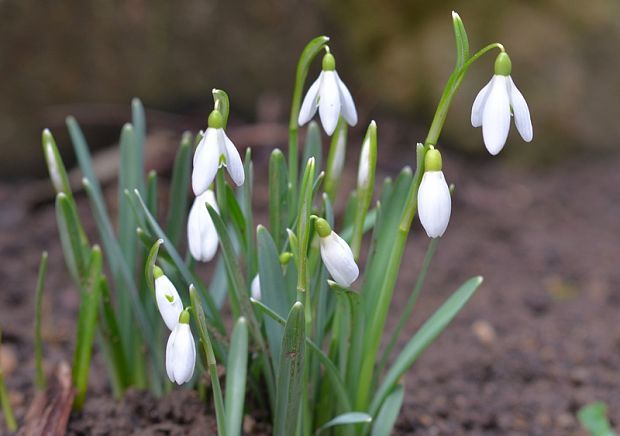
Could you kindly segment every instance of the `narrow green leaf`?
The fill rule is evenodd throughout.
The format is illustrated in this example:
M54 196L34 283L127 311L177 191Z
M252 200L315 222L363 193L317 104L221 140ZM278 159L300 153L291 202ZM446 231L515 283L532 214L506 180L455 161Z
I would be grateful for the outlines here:
M158 216L158 196L157 179L157 175L156 171L152 170L148 172L147 183L147 188L146 203L150 213L154 216Z
M331 202L334 203L337 195L340 180L346 156L347 138L348 126L345 120L341 116L335 131L332 137L326 167L326 174L324 186L324 190L329 197Z
M199 296L194 286L190 284L189 289L190 299L193 311L196 317L196 322L206 362L208 367L212 385L215 405L218 434L226 436L227 434L226 426L227 422L227 416L225 410L219 378L217 372L217 365L210 337L208 331L207 322Z
M5 424L9 432L13 432L17 431L17 423L15 419L12 407L10 401L8 393L6 388L2 366L0 366L0 407L3 411L4 418ZM0 333L0 346L1 344L1 331Z
M183 134L180 145L175 158L172 175L172 183L171 181L166 230L170 240L176 246L180 243L186 225L188 210L188 193L190 181L191 166L192 134L186 131Z
M287 216L288 211L287 208L288 188L286 163L283 153L278 149L274 149L270 156L269 167L269 215L270 229L277 247L281 248L286 238L285 230L288 221Z
M248 253L248 243L246 229L247 226L245 218L241 208L230 185L226 184L225 187L225 193L228 217L232 223L241 244L244 253Z
M296 302L291 309L285 326L278 375L279 373L277 388L276 405L273 431L275 436L290 436L296 434L300 406L301 402L304 370L305 340L305 331L304 308L302 302Z
M432 342L447 326L458 313L466 303L473 295L483 281L481 276L471 278L467 281L447 300L442 305L420 328L405 346L388 372L385 377L373 399L370 408L370 412L374 417L384 399L402 376Z
M366 413L360 412L349 412L340 415L334 418L322 426L317 430L317 434L326 429L335 426L343 425L360 424L367 424L372 422L372 417Z
M74 281L78 286L81 291L81 284L86 274L87 263L90 250L87 246L87 242L82 239L82 233L78 230L82 228L75 208L75 204L66 194L61 192L56 197L56 215L62 249L68 269Z
M455 70L460 69L463 65L469 58L469 44L467 34L465 30L464 25L460 17L457 13L453 11L452 13L452 17L454 32L456 44L456 65Z
M387 436L391 435L402 405L404 394L404 390L403 386L398 384L384 401L372 427L371 436Z
M73 379L76 390L76 395L74 401L74 409L80 410L85 399L93 343L96 331L97 314L98 310L101 292L101 283L100 276L102 264L101 255L101 251L98 246L94 246L92 252L88 275L87 289L81 301L78 319L78 332L73 367Z
M40 391L45 390L46 382L43 366L43 346L41 326L43 295L47 268L48 254L45 250L41 255L41 259L39 267L35 298L34 336L34 348L36 375L35 382L36 388Z
M301 184L300 193L299 210L297 216L297 235L299 239L298 266L298 283L297 287L298 295L298 300L300 300L299 296L308 290L307 255L310 233L310 215L312 208L312 187L314 182L315 170L315 163L314 158L310 158L307 162Z
M264 227L259 225L257 229L257 248L260 255L258 259L260 285L261 289L261 299L268 306L274 309L279 316L286 316L288 309L291 305L280 263L277 249L268 231ZM276 322L270 319L265 319L265 328L273 363L278 362L282 337L282 329L278 326Z
M302 162L306 162L313 156L315 160L315 167L320 170L322 162L322 152L321 135L320 128L316 121L311 121L308 126L305 139L304 146L304 150Z
M132 113L132 122L135 134L135 139L134 156L132 160L135 162L135 170L137 177L138 185L136 188L143 192L144 192L144 150L146 135L146 121L144 108L140 99L134 98L131 103Z
M247 276L249 282L256 273L258 268L257 264L256 241L255 243L253 208L252 204L254 175L254 168L252 160L251 149L247 147L244 162L244 169L246 176L243 186L237 190L237 196L245 221L245 239L247 242L246 258Z
M310 349L317 357L323 365L326 371L326 373L332 384L337 399L344 411L351 411L351 404L344 385L337 368L329 358L313 341L306 337L306 343ZM286 323L285 319L277 314L275 311L259 301L252 299L254 306L279 324L284 327Z
M225 408L226 412L226 428L229 436L240 436L243 419L243 410L246 386L248 348L248 330L245 318L241 317L237 321L233 330L230 347L228 364L226 374Z

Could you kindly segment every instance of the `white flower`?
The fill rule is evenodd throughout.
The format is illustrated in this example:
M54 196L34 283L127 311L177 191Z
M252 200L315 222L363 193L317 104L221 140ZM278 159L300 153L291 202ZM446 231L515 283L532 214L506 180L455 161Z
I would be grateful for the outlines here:
M171 333L168 340L166 348L166 371L170 380L180 385L187 382L192 378L194 370L196 358L196 353L195 344L189 324L189 313L185 310L174 329Z
M204 262L210 261L214 256L217 250L218 244L218 235L210 215L205 204L208 204L219 213L219 211L213 191L209 189L200 195L195 199L189 214L188 219L187 233L189 249L192 256L197 260Z
M253 279L251 283L251 297L256 300L260 300L261 298L261 294L260 279L258 273Z
M159 311L168 329L172 331L178 323L179 317L183 309L182 301L173 283L163 273L158 267L155 267L155 286L156 300Z
M193 160L192 185L195 195L199 195L206 191L215 179L218 170L220 166L224 165L233 181L238 186L243 185L245 177L243 165L238 151L235 146L225 133L223 128L223 122L221 114L217 111L213 111L209 117L209 126L203 136L196 149Z
M342 116L349 125L354 126L357 122L357 112L351 94L346 86L339 77L335 69L335 61L333 55L327 53L323 59L323 69L318 78L309 88L301 106L298 118L298 123L300 126L305 124L312 119L318 108L321 122L325 131L328 135L332 135L338 123L339 116Z
M315 224L317 232L319 236L320 251L323 262L333 279L341 286L348 287L356 280L359 274L359 270L349 245L338 235L332 231L328 223L323 218L318 218Z
M496 73L489 82L478 94L472 106L471 122L474 127L482 126L484 143L487 149L492 155L496 155L503 149L509 133L511 112L512 111L517 129L524 141L529 142L533 139L533 130L528 106L523 96L514 83L510 75L510 61L506 53L501 53L496 60L495 69Z
M360 160L358 168L358 173L357 186L361 188L367 188L369 180L370 158L370 138L367 137L363 143L361 152L360 156Z
M440 237L444 234L449 222L451 211L451 200L449 188L444 177L443 172L439 171L426 171L423 176L418 192L418 213L421 223L429 237L434 238Z

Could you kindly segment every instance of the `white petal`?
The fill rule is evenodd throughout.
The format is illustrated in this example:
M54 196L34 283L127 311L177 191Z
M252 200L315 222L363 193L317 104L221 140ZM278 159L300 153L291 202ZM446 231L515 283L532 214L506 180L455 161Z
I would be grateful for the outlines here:
M212 259L216 252L218 244L218 239L216 230L205 204L208 204L217 211L219 211L214 194L212 190L207 190L195 199L189 214L188 221L188 244L192 257L200 261L206 262Z
M218 133L216 129L208 128L196 151L194 156L192 178L192 187L195 195L199 195L206 191L212 183L215 178L219 166L220 152L220 148L218 144Z
M225 145L226 166L229 174L232 179L237 186L241 186L244 182L245 177L243 164L241 160L240 155L236 147L224 132L222 131L224 137Z
M508 135L510 123L510 103L508 93L508 85L506 76L495 75L485 104L483 109L482 126L484 143L487 149L492 155L496 155L501 151L505 144Z
M159 311L168 329L172 331L178 323L179 316L183 309L182 301L176 289L171 281L164 274L155 280L156 300ZM172 301L169 301L166 296L172 297Z
M509 77L510 100L513 111L515 124L517 129L524 141L529 142L533 139L533 130L528 106L523 96L514 83L511 77Z
M341 110L341 114L348 124L352 126L356 125L358 120L357 113L352 97L348 89L344 83L340 78L337 73L335 73L337 79L340 95L342 107Z
M359 274L359 269L355 262L352 251L346 242L338 235L332 231L330 235L320 238L320 248L322 260L333 279L342 286L347 287L356 280Z
M174 343L177 332L176 328L172 330L172 331L168 339L166 347L166 357L165 355L166 363L166 371L169 378L171 382L175 382L173 369L174 365Z
M172 369L174 380L172 380L178 384L182 384L189 381L193 375L195 364L195 343L190 329L189 324L178 324L175 330L177 331L173 342L172 349L173 356Z
M471 119L471 123L473 127L480 127L482 124L482 112L488 96L488 92L493 81L492 78L482 89L477 95L472 106Z
M321 82L323 75L322 71L319 76L311 86L308 90L301 106L298 118L298 124L301 126L307 123L315 114L317 110L318 106L318 95Z
M258 273L253 279L251 283L251 294L252 298L256 300L260 300L261 298L261 294L260 279Z
M319 91L319 113L322 125L326 133L331 136L333 133L337 125L341 109L340 94L337 78L335 71L324 71L322 80Z
M418 192L418 214L421 222L428 236L432 238L440 237L444 234L449 222L451 211L451 200L449 188L446 182L442 171L428 171L424 173Z

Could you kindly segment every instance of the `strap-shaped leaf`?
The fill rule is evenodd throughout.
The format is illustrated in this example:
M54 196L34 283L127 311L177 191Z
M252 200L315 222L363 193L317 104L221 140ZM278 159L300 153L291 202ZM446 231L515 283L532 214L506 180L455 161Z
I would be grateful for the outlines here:
M297 425L299 416L299 409L301 402L304 371L305 345L305 326L304 307L301 302L296 302L291 309L284 329L278 375L276 403L274 418L274 427L273 431L275 436L288 436L296 434Z
M288 188L286 162L283 154L279 149L275 149L271 154L269 164L269 215L270 229L277 247L281 248L286 238L287 212Z
M405 346L388 372L375 395L370 408L370 413L375 416L384 399L405 372L417 359L422 353L432 342L447 326L459 312L465 304L473 295L483 281L481 276L471 278L467 281L447 300L442 305L420 328Z
M367 424L372 422L372 417L366 413L360 412L349 412L340 415L332 419L322 426L317 430L317 434L326 429L332 427L342 425L363 424Z
M386 399L381 407L373 425L372 428L371 436L387 436L391 435L395 423L401 409L404 396L404 389L402 385L397 385Z
M193 138L191 132L184 132L175 158L172 175L172 180L170 188L171 193L168 206L168 212L166 229L170 240L173 244L178 245L184 232L187 218L188 198L188 192L190 180L192 143Z
M245 318L240 317L235 324L232 334L226 376L225 408L226 414L226 429L229 436L240 436L242 427L244 403L246 388L247 365L248 351L248 330Z

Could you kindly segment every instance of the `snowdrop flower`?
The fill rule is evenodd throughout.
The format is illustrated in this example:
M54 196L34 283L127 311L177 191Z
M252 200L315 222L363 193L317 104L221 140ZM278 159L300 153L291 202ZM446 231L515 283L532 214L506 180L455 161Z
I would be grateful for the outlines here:
M208 122L208 127L198 145L193 158L192 186L195 195L199 195L206 191L215 179L219 167L225 166L230 176L236 185L239 186L243 184L245 178L243 165L238 151L235 146L225 133L223 127L224 123L223 118L219 111L215 110L209 115Z
M210 261L214 256L217 250L218 244L218 238L216 230L210 215L205 204L209 204L214 210L219 211L213 191L209 189L197 197L195 199L189 214L187 230L189 250L192 256L197 260L204 262Z
M251 297L255 300L260 300L261 298L261 294L260 279L258 273L253 279L251 283Z
M524 141L529 142L533 139L533 130L528 106L523 96L514 83L510 76L511 70L511 62L507 53L503 52L498 55L495 64L495 74L489 82L478 94L472 106L471 122L474 127L482 126L484 143L488 151L493 155L497 155L504 147L509 131L510 125L511 109L514 116L516 128Z
M425 171L418 192L418 214L422 225L430 238L435 238L440 237L444 234L449 222L451 211L451 200L450 191L443 174L442 169L442 160L440 152L432 147L425 155Z
M331 136L336 128L338 122L339 116L342 116L349 125L354 126L357 122L357 112L351 95L346 85L342 82L337 73L335 67L335 57L329 52L324 55L322 62L322 71L316 81L312 84L308 90L301 106L298 118L298 123L300 126L305 124L313 118L318 108L321 122L326 133Z
M357 278L359 274L359 270L350 247L340 236L333 232L330 226L326 220L322 218L318 218L315 223L315 227L320 239L320 251L323 262L333 279L340 285L344 287L349 287Z
M158 308L161 315L168 329L172 331L176 326L183 308L182 302L178 293L174 285L163 272L160 267L154 266L153 273L155 280L155 295Z
M166 371L168 376L171 381L180 385L187 382L192 378L194 370L196 358L196 353L195 344L189 324L189 312L186 308L180 315L176 326L169 336L166 348Z

